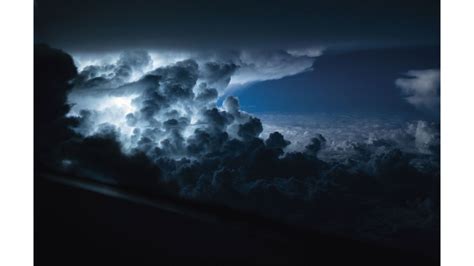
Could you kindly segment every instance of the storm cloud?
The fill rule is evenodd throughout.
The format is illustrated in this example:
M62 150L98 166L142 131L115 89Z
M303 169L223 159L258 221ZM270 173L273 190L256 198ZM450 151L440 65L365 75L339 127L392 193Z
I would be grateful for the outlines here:
M225 93L226 89L234 89L260 81L279 79L312 70L313 63L322 53L323 49L305 48L304 49L287 51L280 49L260 50L250 49L208 52L163 50L147 52L140 50L130 50L119 54L99 55L83 53L78 53L74 56L77 64L81 66L81 73L76 84L77 87L87 86L92 87L99 87L106 82L111 86L115 87L120 84L136 80L146 72L173 64L188 59L195 61L199 66L199 77L198 82L204 82L210 87L217 89L220 94ZM86 79L88 83L82 84Z
M60 99L54 102L54 109L60 110L53 116L66 122L57 125L69 134L56 138L52 148L39 151L54 159L45 161L58 171L154 193L162 193L259 212L266 216L318 229L363 239L377 239L397 245L406 230L417 230L424 233L434 232L438 222L439 141L438 128L426 122L415 122L401 129L385 130L369 138L369 130L358 132L367 139L352 138L339 142L341 132L360 126L342 121L340 130L326 131L316 127L291 136L295 128L280 126L269 132L269 122L241 110L237 97L227 96L220 107L217 103L219 89L212 86L223 86L237 74L242 65L217 60L204 63L190 58L150 70L150 57L141 52L121 55L119 60L108 66L86 66L77 74L71 57L63 52L45 47L34 47L40 52L43 48L47 58L65 58L58 62L58 68L65 71L64 77L35 71L35 86L39 94L43 84L60 84L60 88L50 91L51 96ZM391 219L394 212L404 214L403 221ZM46 106L50 102L35 100L35 108ZM307 137L307 142L299 142ZM48 132L46 128L39 133Z

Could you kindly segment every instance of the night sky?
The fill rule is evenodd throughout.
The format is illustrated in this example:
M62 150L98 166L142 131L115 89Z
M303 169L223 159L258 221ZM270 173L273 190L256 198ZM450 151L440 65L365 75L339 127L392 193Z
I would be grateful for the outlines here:
M439 45L439 3L435 1L308 1L123 1L105 1L36 1L35 18L35 41L48 43L54 46L69 50L105 50L130 48L217 49L261 48L290 48L294 46L305 46L320 45L345 49L376 47Z

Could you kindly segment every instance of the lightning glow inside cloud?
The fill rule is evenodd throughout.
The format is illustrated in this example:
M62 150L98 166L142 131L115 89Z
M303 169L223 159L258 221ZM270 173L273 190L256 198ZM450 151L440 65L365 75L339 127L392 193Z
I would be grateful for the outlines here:
M200 200L221 203L231 207L257 211L274 218L297 221L303 225L336 232L347 229L349 234L362 238L373 237L360 230L360 223L368 228L380 228L373 233L385 241L395 226L430 232L436 221L433 207L436 197L431 188L438 183L439 171L439 129L437 124L420 121L400 121L388 119L370 119L366 117L313 117L262 115L260 119L241 110L238 99L228 96L219 107L217 98L227 96L233 80L245 83L278 78L310 70L314 58L304 54L293 55L283 51L256 55L238 53L222 56L167 59L156 63L154 55L145 52L135 51L119 54L114 59L85 61L94 64L83 63L78 74L73 74L72 89L67 91L70 107L66 126L75 130L63 143L58 152L62 170L76 175L150 191L160 191ZM400 224L393 220L391 213L407 212L409 224ZM365 210L363 214L343 217L339 222L340 214L357 210ZM315 215L302 218L293 211L304 209L305 213ZM261 198L267 198L272 204L255 205ZM381 217L375 222L371 219L361 222L359 218L372 216ZM403 200L393 199L392 195L403 195ZM332 202L331 209L319 203ZM327 224L320 217L332 217ZM365 202L377 202L376 206L370 204L365 207ZM42 87L49 88L49 83Z
M238 102L227 103L227 108L216 106L217 99L224 94L229 87L237 87L254 82L271 79L276 79L310 70L315 58L302 54L293 55L284 51L259 53L246 51L235 53L214 55L211 60L204 60L202 56L190 53L150 53L143 51L131 51L118 54L111 54L100 57L92 55L76 55L75 62L78 66L79 74L73 82L74 86L67 99L72 106L68 116L80 118L81 122L76 131L86 136L93 135L112 128L120 134L119 138L125 151L130 151L142 145L144 137L150 141L149 145L161 148L169 146L177 154L187 154L178 142L186 142L196 130L212 130L216 127L233 137L239 139L239 127L251 121L251 116L239 110Z

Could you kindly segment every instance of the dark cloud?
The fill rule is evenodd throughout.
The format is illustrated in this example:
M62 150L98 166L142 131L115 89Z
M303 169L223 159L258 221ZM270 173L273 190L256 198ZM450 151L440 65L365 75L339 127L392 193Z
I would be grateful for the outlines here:
M311 155L313 156L317 156L318 152L323 148L326 142L326 140L321 134L317 134L314 138L311 139L311 143L307 146L306 147L306 152Z
M263 128L261 122L258 118L252 117L249 121L245 123L240 125L238 131L238 135L245 140L250 140L254 138L259 136L259 135L263 130Z
M79 176L86 176L103 182L114 183L130 187L138 188L145 191L158 191L167 192L162 188L167 185L160 180L161 172L159 167L151 162L147 156L141 152L137 152L131 155L126 155L122 153L120 144L116 139L115 129L111 128L103 128L99 134L81 139L74 139L64 144L62 152L64 159L70 163L66 167L67 171L71 172Z
M206 81L208 85L215 88L222 89L226 88L229 84L231 80L231 77L239 67L236 64L232 63L220 64L216 62L206 62L201 68L200 74L200 78Z
M263 126L259 118L240 110L238 98L226 97L222 108L216 105L216 91L206 83L197 82L203 77L200 64L193 60L186 60L167 66L163 66L146 73L140 79L109 88L80 88L83 94L95 100L87 104L78 102L82 109L70 111L68 119L76 124L60 123L62 130L75 129L65 138L57 137L53 143L39 139L38 145L52 145L58 149L55 159L60 171L136 188L149 192L174 194L183 197L257 211L264 215L307 226L363 239L374 239L395 245L410 242L410 237L401 233L412 230L429 234L438 227L439 207L439 147L436 143L437 131L424 122L420 122L403 134L390 138L390 133L369 142L349 141L343 156L324 157L324 152L333 152L334 144L329 141L336 133L324 136L312 131L310 140L302 150L287 150L291 143L280 132L271 132L265 140L261 138ZM35 95L45 86L60 85L53 93L60 99L54 102L60 111L39 111L51 102L35 100L35 110L46 117L66 119L66 95L70 90L69 79L83 84L83 80L79 81L70 57L56 50L45 48L45 58L37 62L34 69L44 69L42 64L50 64L51 73L65 71L56 76L47 71L35 75ZM125 64L146 65L146 56L140 56ZM401 220L393 220L393 212L402 213ZM222 73L215 76L226 78L227 70ZM34 133L46 133L44 128ZM393 140L404 140L405 145ZM37 159L44 150L38 150ZM412 151L403 145L413 146Z
M231 123L233 121L234 117L230 114L224 111L221 111L216 108L212 108L204 111L203 116L204 123L207 124L207 129L211 131L215 131L220 132L225 131L225 127Z
M190 98L194 96L193 92L193 88L196 83L198 76L198 64L193 60L186 60L178 62L174 65L156 69L150 74L161 77L160 84L160 92L164 94L169 98L173 99L184 98Z
M201 101L205 103L212 102L218 99L218 93L216 89L212 88L208 88L206 83L200 83L199 87L198 88L198 93L196 97L197 102L198 101Z
M290 141L285 140L283 135L278 132L274 132L270 134L268 138L265 142L266 146L270 148L281 149L283 149L291 143Z
M77 75L77 71L74 65L72 57L60 50L50 48L45 45L35 45L34 57L35 69L35 85L36 89L35 98L35 102L40 106L45 107L35 112L39 127L52 119L62 118L69 110L66 101L67 94L73 86L68 82Z
M77 75L77 71L74 65L72 57L60 50L51 48L45 45L35 45L34 50L34 85L35 89L34 98L34 107L35 105L34 119L35 135L34 133L35 168L51 167L52 162L51 158L56 151L58 145L64 140L69 138L72 133L67 127L74 125L74 121L64 117L70 111L70 106L66 104L67 94L72 89L72 85L68 82Z

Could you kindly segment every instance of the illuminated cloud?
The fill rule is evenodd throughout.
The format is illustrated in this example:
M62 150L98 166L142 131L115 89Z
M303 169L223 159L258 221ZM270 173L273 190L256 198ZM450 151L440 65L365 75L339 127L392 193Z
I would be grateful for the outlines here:
M224 132L231 138L248 140L258 136L263 131L260 121L241 111L237 99L232 97L227 98L222 109L215 105L219 96L228 94L229 87L234 89L249 83L272 79L276 79L310 70L314 61L313 57L300 54L294 55L281 50L270 52L246 51L214 54L212 57L204 54L169 53L164 61L159 53L148 53L144 51L129 51L92 60L90 56L79 55L75 61L80 63L80 70L73 82L74 87L68 96L68 102L72 105L68 117L78 118L81 122L75 129L77 133L87 136L91 136L100 132L105 128L114 128L124 151L129 152L146 147L145 151L150 151L150 147L156 147L180 156L189 156L186 150L186 141L201 130L207 132ZM177 55L174 60L170 59L173 54Z
M200 69L198 82L206 82L208 86L217 89L220 94L224 94L226 90L239 88L248 84L261 81L279 79L312 70L312 66L316 57L322 55L323 50L319 48L309 48L307 49L286 51L282 50L265 51L257 50L248 50L212 53L198 52L158 51L146 53L142 51L129 51L121 54L113 53L105 55L87 54L76 54L74 58L80 73L78 79L89 80L84 84L76 83L76 87L84 86L93 87L116 87L127 82L135 81L145 73L161 67L165 67L187 59L192 59L198 64Z
M239 58L240 62L239 67L235 74L232 78L230 84L232 86L240 86L254 82L260 81L280 79L284 77L295 75L303 72L312 70L312 66L314 62L315 57L301 54L297 55L281 50L279 51L270 52L262 51L245 51L241 53Z
M429 230L436 222L436 210L431 207L436 200L433 187L439 183L439 129L435 123L419 122L401 125L386 119L378 120L358 119L354 117L338 119L330 117L322 121L309 117L256 117L242 111L237 97L226 97L222 107L217 105L217 89L210 87L211 81L226 80L232 67L221 61L206 69L197 60L184 60L156 68L142 74L137 80L115 79L120 68L116 65L137 65L135 61L113 65L112 75L105 75L101 86L83 86L95 77L80 79L83 73L77 73L70 57L62 52L44 47L35 48L35 98L46 94L47 98L35 99L35 114L42 118L35 134L35 152L39 161L67 174L90 178L152 193L166 193L256 211L264 215L317 228L347 233L352 237L386 239L397 234L397 230ZM407 219L401 223L390 215L403 212ZM377 229L368 236L358 229L362 226ZM366 204L376 199L377 208ZM356 215L339 215L356 211ZM65 105L66 93L70 106ZM328 206L319 202L332 202ZM309 215L299 215L299 210Z
M209 62L200 64L191 59L181 61L154 69L145 73L143 69L153 64L149 55L139 52L121 54L117 62L103 66L86 66L74 80L74 89L69 93L68 100L72 107L67 116L78 118L80 122L75 129L77 133L87 136L98 134L106 128L113 128L123 150L129 153L136 149L151 153L152 147L161 148L161 154L186 157L195 156L187 151L187 140L196 138L202 132L214 132L218 134L224 132L236 138L258 137L260 122L239 110L238 103L228 112L216 106L218 91L210 86L217 85L226 87L237 66L230 63ZM142 75L137 78L131 78L131 73Z

